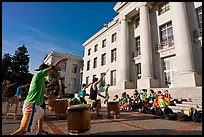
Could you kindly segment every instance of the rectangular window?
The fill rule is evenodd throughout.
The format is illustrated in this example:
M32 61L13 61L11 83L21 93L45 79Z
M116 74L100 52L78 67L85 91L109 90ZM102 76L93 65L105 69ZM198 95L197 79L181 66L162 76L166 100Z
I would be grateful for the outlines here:
M61 70L61 71L66 72L66 68L67 64L66 62L64 63L62 63Z
M98 51L98 45L97 43L94 47L94 52Z
M140 36L139 36L137 37L136 38L136 56L140 55L141 54L140 45Z
M140 79L141 77L141 63L137 63L139 64L136 64L136 68L137 70L136 69L137 73L137 79Z
M113 34L112 35L111 41L112 43L116 41L116 33L115 33Z
M96 68L97 66L97 57L95 57L94 60L93 64L93 68Z
M87 76L86 79L86 85L90 84L89 83L89 76Z
M99 87L104 87L105 85L105 76L101 79L103 80L99 83ZM102 75L104 73L101 73L101 77Z
M111 51L111 62L117 61L116 60L116 48L112 50Z
M91 53L91 49L92 48L88 49L88 57Z
M71 85L72 87L70 88L75 89L76 89L76 78L71 78Z
M172 23L171 21L161 26L160 27L160 42L163 43L169 43L173 41L174 40L173 36L173 32Z
M196 9L198 19L199 27L200 28L202 29L202 6Z
M163 2L163 3L159 5L159 15L160 15L168 11L169 9L170 11L170 7L169 2Z
M102 48L106 47L106 40L105 38L102 42Z
M96 78L96 75L93 75L93 78Z
M138 15L135 20L135 28L138 28L139 26L140 20L139 15Z
M104 53L103 55L102 53L101 60L101 66L105 65L106 63L106 53Z
M72 67L72 73L77 73L77 64L73 64Z
M115 86L116 84L116 70L112 70L114 71L111 71L111 83L110 84L111 86Z
M87 71L90 70L90 61L91 60L87 61Z

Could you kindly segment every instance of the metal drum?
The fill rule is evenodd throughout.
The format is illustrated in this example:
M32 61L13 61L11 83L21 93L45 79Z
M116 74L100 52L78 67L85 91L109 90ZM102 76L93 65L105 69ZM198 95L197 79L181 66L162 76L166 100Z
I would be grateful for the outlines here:
M91 120L90 105L86 104L80 104L76 105L73 105L69 107L68 106L67 114L67 118L68 132L71 134L77 134L82 133L80 134L87 132L85 133L89 133L88 131L90 130L91 126Z
M120 108L119 101L109 101L107 107L107 111L108 115L114 115L114 118L116 118L116 114L117 116L120 112Z
M102 100L98 99L96 101L97 104L99 109L101 109L101 101Z
M66 118L66 111L68 106L68 102L67 98L62 98L64 99L55 99L55 113L58 119L59 115L65 115Z

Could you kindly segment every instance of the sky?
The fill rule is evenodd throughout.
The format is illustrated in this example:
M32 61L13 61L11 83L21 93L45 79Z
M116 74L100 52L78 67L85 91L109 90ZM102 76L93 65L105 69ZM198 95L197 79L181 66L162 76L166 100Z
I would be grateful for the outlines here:
M73 55L83 57L84 53L83 43L96 33L103 28L103 25L107 23L112 21L117 14L113 8L117 2L2 2L2 56L7 53L14 55L16 50L23 45L26 47L30 56L29 68L29 72L33 74L35 69L42 63L45 56L51 52L54 51L62 53L67 54L73 51Z

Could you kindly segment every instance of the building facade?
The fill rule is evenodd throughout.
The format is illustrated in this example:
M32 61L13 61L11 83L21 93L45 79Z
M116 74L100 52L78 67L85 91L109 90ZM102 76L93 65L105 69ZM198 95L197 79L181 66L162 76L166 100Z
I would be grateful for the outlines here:
M90 38L83 44L84 50L84 55L83 59L84 63L83 74L83 83L90 83L93 77L100 77L101 73L108 71L103 81L102 85L107 84L111 85L110 90L116 90L136 88L161 88L184 87L194 87L202 85L202 2L118 2L113 8L118 14L112 21L104 25L104 27Z
M64 85L71 84L70 86L65 89L65 93L73 94L77 92L79 92L81 85L81 76L80 71L82 67L82 58L77 56L71 55L70 55L68 61L67 61L61 65L60 76L63 77L64 77ZM69 54L64 54L57 52L54 51L50 53L45 57L44 62L45 63L50 65L54 63L60 59L61 58L63 58L69 55Z

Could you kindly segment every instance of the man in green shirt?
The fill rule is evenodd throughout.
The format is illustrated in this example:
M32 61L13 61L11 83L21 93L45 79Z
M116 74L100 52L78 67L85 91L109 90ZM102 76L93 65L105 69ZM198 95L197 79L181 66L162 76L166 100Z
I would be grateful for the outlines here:
M105 105L108 101L108 100L110 97L108 93L108 90L110 86L108 83L107 86L105 89L104 93L105 97L104 103Z
M49 66L43 63L39 67L36 71L32 79L29 90L28 94L24 102L23 109L23 117L21 121L20 128L11 135L22 135L33 130L36 122L38 121L38 126L44 123L42 119L44 115L44 111L41 107L42 104L44 99L45 84L46 78L45 80L45 76L49 75L55 68L60 67L60 66L62 62L65 62L69 59L67 58L62 58L59 60L53 65L49 67ZM43 131L43 129L39 129L38 133L42 133Z

